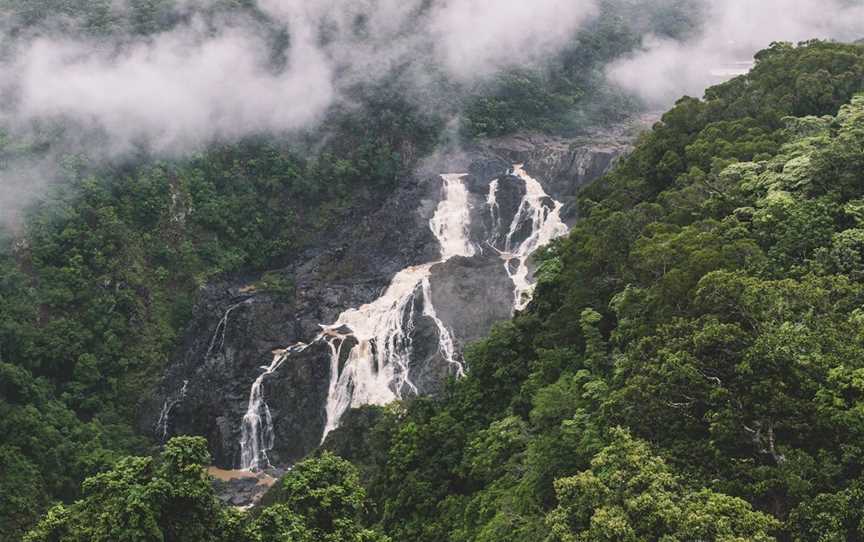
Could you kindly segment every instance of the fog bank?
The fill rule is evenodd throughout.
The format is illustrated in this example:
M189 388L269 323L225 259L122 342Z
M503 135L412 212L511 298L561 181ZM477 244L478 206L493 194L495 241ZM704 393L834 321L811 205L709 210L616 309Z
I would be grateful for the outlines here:
M748 66L739 63L751 60L755 53L776 41L797 42L812 39L829 39L849 41L864 37L864 5L859 1L835 0L703 0L705 17L702 30L696 37L684 42L649 36L644 38L641 50L609 66L607 73L610 80L644 99L649 106L661 109L668 107L683 94L700 97L707 87L721 82Z

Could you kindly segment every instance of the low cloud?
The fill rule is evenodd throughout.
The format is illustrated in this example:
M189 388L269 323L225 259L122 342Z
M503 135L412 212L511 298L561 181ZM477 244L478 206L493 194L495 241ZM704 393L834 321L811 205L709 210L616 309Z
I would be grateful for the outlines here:
M78 27L82 22L59 14L36 28L7 31L17 25L10 11L0 11L0 127L17 138L39 141L46 126L65 126L63 137L52 136L56 148L35 167L26 156L0 165L0 222L4 222L46 188L59 171L50 166L62 152L82 152L94 158L115 159L142 149L159 156L175 157L202 149L214 141L233 141L256 134L285 135L316 127L334 105L350 105L350 88L357 83L377 83L400 69L404 88L418 104L432 108L441 77L468 87L503 69L542 60L568 44L582 23L598 11L594 0L535 0L531 2L495 0L269 0L258 0L257 7L264 19L244 10L215 14L206 0L179 0L159 18L174 22L170 29L143 37L134 31L135 12L141 6L133 0L112 0L105 13L110 34L95 36ZM279 46L280 35L288 40Z
M118 152L135 143L146 143L157 151L170 153L177 149L184 150L215 138L233 139L253 132L290 130L306 126L320 118L335 96L330 68L315 48L301 42L292 47L287 67L275 73L267 65L268 45L243 31L230 28L213 37L184 28L117 52L90 42L38 39L26 45L6 72L12 82L17 103L7 114L7 125L25 125L41 119L64 118L83 126L104 129Z
M17 43L9 60L0 66L0 84L5 95L13 97L2 112L5 126L21 127L46 119L72 120L76 126L105 131L111 144L110 152L122 151L143 143L156 152L181 153L216 139L231 140L255 133L281 133L313 126L341 96L340 89L357 81L372 82L390 73L393 67L419 60L442 67L450 78L469 83L509 66L533 62L565 45L596 8L593 0L536 0L532 2L501 2L497 0L448 0L424 8L425 0L360 0L353 2L330 0L260 0L259 9L284 25L290 37L286 64L273 68L271 43L261 36L260 27L235 21L215 29L194 18L170 31L134 41L125 36L116 43L93 39L41 37ZM197 2L186 2L183 9L193 9Z
M607 72L609 79L626 90L640 96L652 107L666 108L682 95L701 96L707 86L719 83L744 69L755 53L776 41L796 42L815 38L848 41L864 37L864 5L860 2L841 0L703 0L705 15L702 32L685 42L646 36L641 50L609 66Z
M489 73L511 64L530 63L552 55L571 39L583 22L596 13L597 6L592 1L556 0L533 0L529 2L503 2L499 0L464 0L447 2L432 13L431 27L443 65L457 78L466 79Z

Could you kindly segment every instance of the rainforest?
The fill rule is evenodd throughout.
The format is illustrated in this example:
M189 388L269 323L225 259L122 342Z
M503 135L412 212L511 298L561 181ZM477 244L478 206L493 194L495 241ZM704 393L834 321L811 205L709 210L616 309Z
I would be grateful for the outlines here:
M150 0L0 0L0 542L331 542L856 541L864 537L864 7L855 1L769 0L758 6L739 0L438 1Z

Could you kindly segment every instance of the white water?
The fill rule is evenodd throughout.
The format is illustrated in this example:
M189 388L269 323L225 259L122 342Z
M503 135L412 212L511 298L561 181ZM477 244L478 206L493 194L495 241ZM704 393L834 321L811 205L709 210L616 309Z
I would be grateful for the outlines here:
M349 408L372 404L384 405L411 393L417 393L417 386L409 379L417 303L422 302L422 314L434 322L438 332L438 351L457 376L464 376L464 368L458 357L452 333L438 317L432 301L430 279L432 266L456 256L472 257L479 251L470 238L470 208L469 195L463 181L465 174L442 175L443 196L429 225L440 246L441 260L407 268L396 274L383 294L371 303L344 311L334 324L321 326L324 331L310 343L326 342L330 350L330 379L326 409L326 423L321 442L338 426L342 416ZM529 303L532 290L528 261L531 254L546 243L567 233L567 228L560 219L561 204L556 201L551 209L542 203L550 199L538 181L528 176L520 164L512 172L525 182L526 193L510 226L501 255L514 286L514 310L521 310ZM263 396L263 381L280 367L291 354L305 350L309 346L300 343L275 354L271 363L253 384L246 413L243 419L241 442L241 469L257 470L271 466L266 454L273 446L273 426L270 411ZM501 218L497 198L499 180L490 183L486 204L491 215L494 233L485 242L491 246L498 240ZM530 222L530 235L514 247L514 236Z
M476 251L469 238L470 214L470 206L468 200L468 192L464 184L463 180L466 175L452 174L450 175L442 175L444 196L439 204L433 217L430 221L430 228L441 246L441 261L445 261L455 256L464 256L469 257L475 255Z
M159 434L161 441L164 443L167 437L169 420L171 412L177 404L179 404L186 396L189 379L183 381L183 384L177 396L173 398L166 398L164 402L158 419L156 425L156 433Z
M231 313L240 306L252 303L252 299L250 298L229 307L225 312L216 327L209 343L208 348L202 361L206 362L214 352L218 352L223 348L228 328L229 320ZM168 396L163 403L159 418L156 424L156 432L164 443L167 437L169 420L171 412L179 403L183 401L186 395L189 381L184 379L183 385L176 396L172 398Z
M559 216L563 205L555 200L551 209L542 203L551 199L537 180L529 176L525 171L522 164L514 165L514 174L525 182L526 193L521 202L518 210L511 223L505 242L505 248L502 254L507 272L514 284L514 311L524 310L530 302L535 285L531 280L528 262L532 254L538 249L548 244L555 239L568 234L568 229ZM526 239L513 247L513 237L529 221L531 225L531 231ZM516 262L515 271L512 265Z
M347 408L371 404L383 405L402 398L405 392L417 393L417 388L409 379L415 307L419 295L423 305L423 314L435 322L439 336L439 351L458 376L464 374L464 369L456 357L454 341L450 332L437 316L432 301L429 280L432 267L439 262L406 268L397 274L383 295L372 303L344 312L334 324L324 328L331 346L331 385L326 409L327 420L322 440L336 427ZM442 262L456 256L473 256L477 251L469 238L470 210L467 191L463 182L464 175L443 175L443 196L429 225L440 246ZM349 337L357 341L349 353L341 372L338 372L342 346ZM349 329L351 334L343 335L336 330Z
M286 349L274 351L272 362L267 366L262 366L263 371L254 382L251 389L246 413L242 420L240 445L241 449L241 469L255 471L272 467L266 453L274 446L274 436L272 416L263 394L263 383L266 378L278 370L291 353L301 352L309 346L300 342Z
M231 313L240 306L251 303L252 299L250 298L236 304L228 308L218 323L213 335L207 351L204 357L204 361L208 360L213 352L217 342L220 343L216 351L220 350L224 347L224 343L228 327L229 319Z
M498 241L499 233L501 226L501 219L500 208L497 199L497 194L499 187L499 179L495 179L490 183L486 203L490 214L492 229L487 243L494 248L495 243Z

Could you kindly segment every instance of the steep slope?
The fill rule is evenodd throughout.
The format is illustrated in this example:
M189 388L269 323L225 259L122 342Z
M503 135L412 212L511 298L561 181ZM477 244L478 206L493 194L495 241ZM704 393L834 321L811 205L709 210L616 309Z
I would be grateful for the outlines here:
M178 433L207 435L218 466L260 469L287 465L309 453L338 423L346 408L439 392L448 378L464 374L462 347L486 335L494 323L505 319L528 302L533 282L530 254L567 231L558 214L563 206L545 194L540 183L507 159L528 158L525 169L533 171L541 156L569 162L556 177L562 198L601 173L628 149L628 138L639 129L634 125L630 131L617 128L575 141L569 150L562 140L529 144L530 152L518 154L511 142L497 140L431 166L470 173L405 179L399 189L357 225L353 216L311 251L297 256L297 265L273 273L294 285L293 291L276 295L256 289L255 279L213 287L196 310L197 317L178 356L142 416L141 427L163 441Z
M174 437L159 458L127 458L87 481L81 501L53 508L27 538L28 542L59 540L169 539L226 541L299 540L705 540L861 540L861 361L864 357L861 286L864 113L864 47L814 42L795 47L780 43L761 53L752 73L709 91L705 100L682 99L611 173L579 192L578 221L567 238L538 254L537 290L528 308L465 352L468 373L434 397L348 411L324 445L355 461L355 468L327 453L299 464L269 493L265 507L247 515L219 506L203 470L209 460L204 439ZM4 394L59 415L44 386L34 385L24 370L2 363ZM248 308L242 297L215 310L200 340L205 350L229 348L231 319ZM521 207L481 181L474 194L486 205L490 223L497 223L493 209ZM475 177L495 178L495 164L484 160L471 169ZM182 382L162 411L174 412L184 397ZM276 277L264 277L270 293L292 291ZM4 457L21 458L12 447L3 446ZM440 207L440 196L429 206L428 217ZM378 288L367 295L372 302L383 294ZM358 468L368 491L358 485Z
M434 262L437 253L421 256L410 238L389 239L377 231L353 232L433 153L455 138L467 142L529 130L573 136L588 126L626 119L639 105L606 82L603 65L639 47L643 33L685 36L696 25L695 1L657 2L634 11L631 0L600 0L596 13L555 51L528 63L484 74L482 81L455 81L436 55L438 40L427 33L415 41L418 18L446 2L380 2L350 2L314 12L340 24L368 9L381 21L380 7L397 9L401 17L385 36L370 35L362 15L338 29L346 50L333 50L333 26L322 24L320 46L332 57L339 99L318 117L309 103L326 104L327 95L305 78L292 78L296 37L274 8L280 2L155 0L0 0L4 89L0 131L0 419L0 539L17 539L54 500L74 501L85 477L108 470L124 453L153 454L184 416L201 422L188 431L205 432L226 466L239 458L239 421L247 411L253 383L272 360L272 350L313 337L319 323L334 323L343 311L373 301L396 273L409 264ZM303 427L317 425L326 367L316 364L284 382L285 409L312 420L297 426L288 415L273 420L290 439L277 439L293 458L321 439L318 428L303 435ZM212 369L210 388L194 385L184 372L196 363ZM428 229L403 228L405 217L394 207L389 231L433 237ZM507 309L498 313L466 328L466 340L476 338ZM370 73L354 70L357 50L376 59ZM151 396L169 364L177 378ZM454 280L443 280L436 295L457 296ZM273 82L298 82L303 100ZM468 162L422 175L467 171ZM536 39L498 26L503 38ZM491 260L479 264L502 277L503 267ZM292 112L314 123L297 131ZM464 322L444 309L440 317L458 327ZM307 300L294 280L299 277L311 291ZM495 281L488 295L498 299L503 288ZM417 377L441 383L440 373ZM382 258L375 246L395 248ZM271 397L265 377L262 397ZM416 44L401 48L403 36ZM548 194L564 202L551 185ZM364 276L365 284L345 279ZM290 397L300 387L309 393Z
M359 465L370 492L374 520L395 540L596 540L608 537L637 540L856 540L861 538L861 458L858 416L864 399L856 382L864 355L859 312L864 295L860 273L864 99L854 93L864 90L864 47L814 42L795 47L781 43L759 54L751 73L708 91L705 100L683 99L612 173L584 189L579 196L579 219L568 238L543 256L536 296L529 309L465 352L471 372L436 399L352 413L324 445Z

